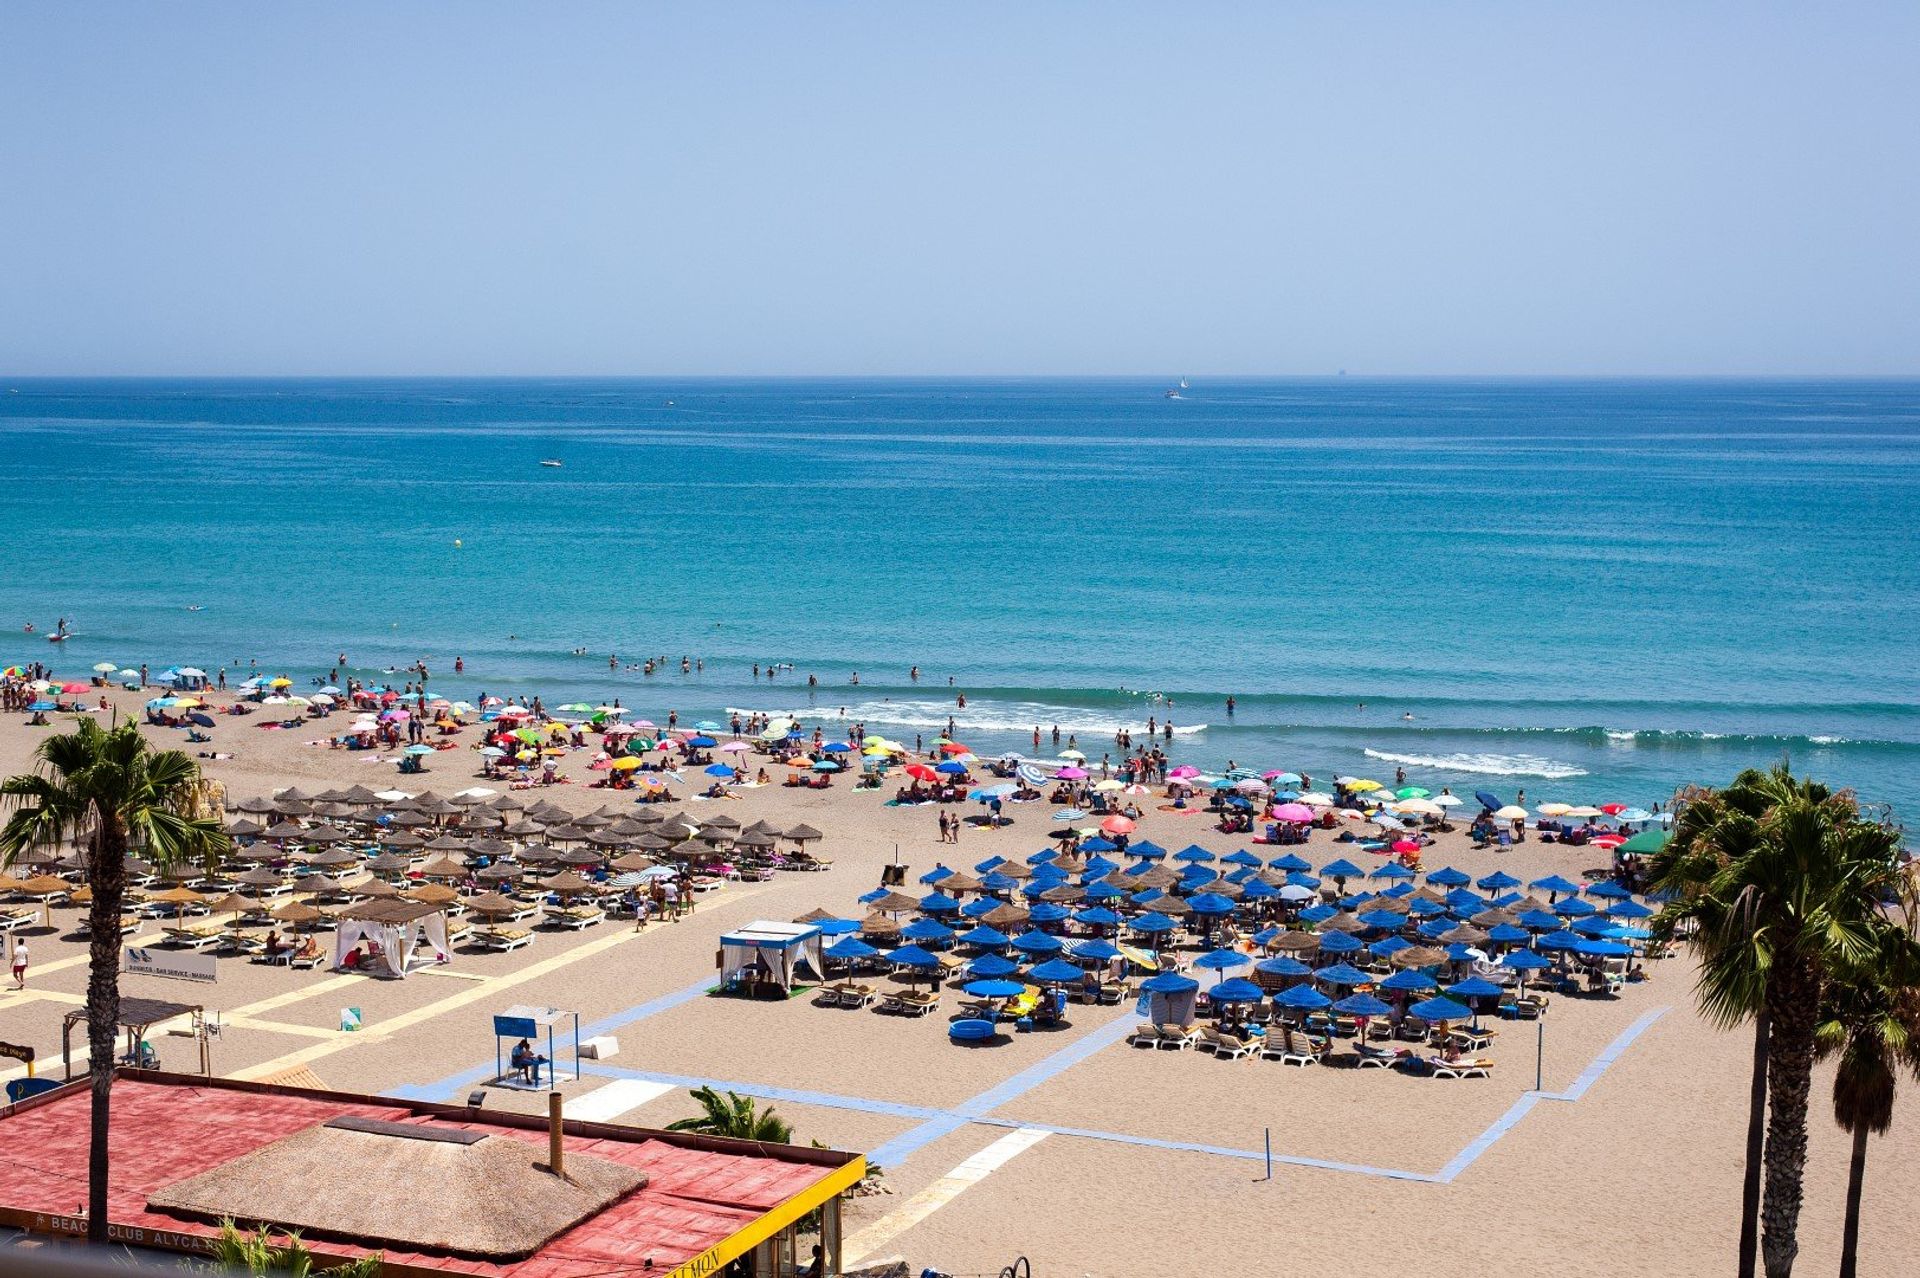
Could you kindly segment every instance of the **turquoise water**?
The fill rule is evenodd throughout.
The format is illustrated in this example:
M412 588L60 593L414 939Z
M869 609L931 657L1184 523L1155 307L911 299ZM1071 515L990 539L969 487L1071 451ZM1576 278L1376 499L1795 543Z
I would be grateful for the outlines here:
M1058 724L1097 760L1119 725L1172 717L1182 759L1385 776L1548 798L1643 801L1781 758L1906 809L1919 799L1920 383L1887 381L1200 381L1175 401L1154 381L14 381L0 395L9 562L0 586L0 659L216 664L237 658L308 680L344 649L361 675L427 657L438 688L622 700L660 717L721 718L726 707L847 712L894 736L934 735L951 713L977 749L1025 748L1031 727ZM80 635L62 652L18 629L65 614ZM666 672L608 671L607 654L671 656ZM754 661L795 664L770 684L749 675ZM679 675L682 653L703 659L702 673Z

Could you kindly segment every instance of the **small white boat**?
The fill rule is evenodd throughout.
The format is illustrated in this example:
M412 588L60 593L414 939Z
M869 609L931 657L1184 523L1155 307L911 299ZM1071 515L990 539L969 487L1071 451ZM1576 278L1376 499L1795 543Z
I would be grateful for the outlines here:
M559 459L543 459L539 462L542 467L559 468L563 466L563 461Z

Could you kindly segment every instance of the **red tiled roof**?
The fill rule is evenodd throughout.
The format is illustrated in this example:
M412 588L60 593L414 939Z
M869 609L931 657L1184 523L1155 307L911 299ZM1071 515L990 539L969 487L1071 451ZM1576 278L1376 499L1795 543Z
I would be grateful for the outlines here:
M566 1148L640 1168L650 1177L643 1189L567 1231L523 1261L504 1263L387 1250L386 1259L395 1263L496 1278L551 1278L588 1271L606 1275L635 1272L663 1273L725 1239L836 1170L829 1165L686 1147L636 1130L631 1140L568 1135ZM211 1235L215 1227L150 1211L145 1204L151 1192L316 1124L346 1114L403 1122L430 1121L405 1102L385 1104L122 1077L112 1091L110 1222L129 1229ZM90 1093L82 1086L0 1118L0 1209L72 1216L86 1200ZM433 1122L544 1143L547 1132L439 1115ZM315 1239L316 1248L349 1256L378 1248Z

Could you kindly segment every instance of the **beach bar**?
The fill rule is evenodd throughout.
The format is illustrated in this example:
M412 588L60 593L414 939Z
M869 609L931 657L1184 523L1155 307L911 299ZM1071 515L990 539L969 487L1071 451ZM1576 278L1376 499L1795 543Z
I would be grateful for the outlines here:
M123 1069L114 1088L109 1234L115 1245L170 1252L205 1253L224 1219L281 1232L298 1229L323 1267L378 1251L388 1274L419 1278L457 1272L482 1278L556 1278L571 1274L699 1278L728 1270L761 1278L798 1273L812 1263L815 1230L824 1274L840 1273L840 1197L865 1177L865 1159L857 1154L227 1079ZM84 1236L89 1134L89 1088L83 1080L0 1109L0 1225L47 1236Z

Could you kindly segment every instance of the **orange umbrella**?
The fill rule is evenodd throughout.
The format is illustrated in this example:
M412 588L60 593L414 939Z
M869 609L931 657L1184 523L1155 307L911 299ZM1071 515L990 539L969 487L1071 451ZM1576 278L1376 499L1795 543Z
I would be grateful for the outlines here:
M1101 829L1105 832L1111 834L1130 834L1136 829L1136 823L1132 820L1123 816L1114 815L1107 818L1101 823Z

